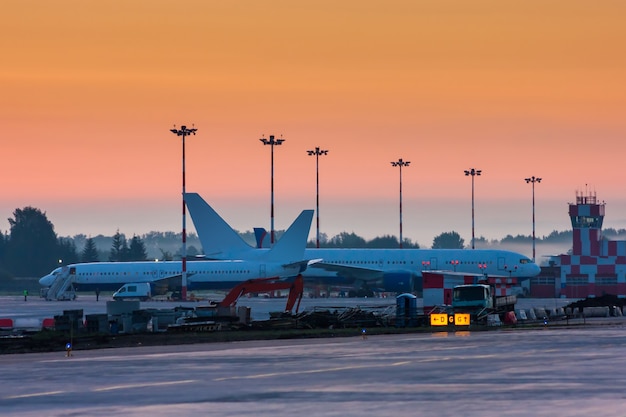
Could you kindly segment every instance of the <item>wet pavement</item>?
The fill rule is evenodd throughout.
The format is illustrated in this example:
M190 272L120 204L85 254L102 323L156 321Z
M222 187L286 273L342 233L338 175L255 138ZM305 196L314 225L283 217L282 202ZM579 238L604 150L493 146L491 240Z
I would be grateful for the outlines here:
M96 415L159 416L206 414L272 416L290 416L296 413L327 416L380 415L496 416L591 416L626 416L625 369L626 330L621 320L596 320L592 326L550 327L530 330L500 329L488 332L468 332L375 336L325 339L216 343L185 346L142 347L74 352L69 359L62 353L0 355L3 386L0 396L2 415L39 416ZM0 296L0 317L9 317L26 324L70 310L82 309L86 315L106 312L106 296L97 301L93 295L82 295L76 301L50 302L36 297ZM355 306L393 308L395 299L305 299L301 309ZM244 298L238 304L250 306L255 319L267 319L269 311L280 311L285 299ZM519 307L557 308L569 304L569 299L519 299ZM177 302L151 301L141 304L142 308L172 308L179 305L198 306L207 302Z
M626 407L626 356L626 330L621 325L498 331L469 332L374 336L324 339L240 342L177 346L124 348L75 352L69 359L62 353L0 355L1 380L0 407L3 416L122 416L220 415L291 416L299 414L315 416L411 415L464 416L624 416Z

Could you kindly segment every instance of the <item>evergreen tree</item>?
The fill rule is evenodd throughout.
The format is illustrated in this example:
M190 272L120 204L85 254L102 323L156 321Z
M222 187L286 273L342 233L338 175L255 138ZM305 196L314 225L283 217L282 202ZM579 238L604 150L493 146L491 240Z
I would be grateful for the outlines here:
M79 258L74 242L71 238L58 238L59 253L58 258L64 265L71 264L78 262Z
M8 240L8 236L3 233L0 233L0 265L4 265L4 261L5 257L6 247Z
M464 249L464 241L456 231L442 233L434 238L432 248L435 249Z
M122 245L121 251L120 260L124 262L130 261L130 250L128 245L128 241L124 238Z
M0 282L7 279L12 277L12 274L6 269L5 258L6 248L8 241L8 235L0 232Z
M99 255L93 238L89 237L85 242L85 245L81 254L81 262L99 262Z
M13 214L15 218L9 218L10 228L10 236L5 249L5 264L8 270L17 276L34 277L46 274L57 265L60 254L59 246L54 227L43 212L33 207L26 207L22 209L16 209Z
M133 236L130 243L129 250L128 260L133 261L142 261L147 260L147 255L145 246L142 240L138 236L134 235Z
M124 250L125 246L127 250L127 248L125 236L117 230L116 234L113 237L112 245L109 256L109 261L113 262L117 262L124 261L125 255Z

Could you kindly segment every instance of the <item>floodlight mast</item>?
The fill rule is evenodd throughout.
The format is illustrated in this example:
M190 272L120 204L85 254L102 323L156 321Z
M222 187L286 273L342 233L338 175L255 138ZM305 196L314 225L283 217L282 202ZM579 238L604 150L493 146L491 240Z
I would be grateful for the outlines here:
M482 171L474 168L469 169L471 170L464 170L465 176L471 176L472 180L471 182L472 186L471 204L472 230L472 249L475 249L475 234L474 211L474 176L480 176Z
M403 247L403 239L402 216L402 166L408 167L411 161L405 161L401 158L397 161L392 161L391 163L393 167L399 167L399 248L402 249Z
M322 150L318 147L316 147L315 150L306 150L309 156L316 155L316 221L317 225L316 240L316 247L319 248L320 246L320 232L319 209L319 156L323 155L327 155L328 150Z
M170 131L176 135L182 137L182 256L181 254L182 270L181 299L186 302L187 298L187 275L186 260L187 256L186 241L186 213L185 194L186 190L185 167L185 137L191 135L195 135L197 130L196 127L188 128L184 125L177 129L175 125Z
M265 145L270 145L271 151L271 210L270 241L272 247L275 243L274 220L274 146L279 146L286 140L281 137L280 139L275 139L274 135L270 135L268 140L263 137L259 140Z
M535 250L535 240L536 242L535 233L535 183L540 183L542 179L534 176L529 178L525 178L526 183L532 183L532 259L534 263L536 255Z

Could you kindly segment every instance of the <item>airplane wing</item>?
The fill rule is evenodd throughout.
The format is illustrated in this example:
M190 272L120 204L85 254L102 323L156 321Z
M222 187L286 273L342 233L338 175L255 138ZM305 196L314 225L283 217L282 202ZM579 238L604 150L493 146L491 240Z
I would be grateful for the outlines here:
M334 264L322 262L317 262L309 266L313 269L320 269L331 272L335 272L339 275L346 278L365 281L374 281L382 279L384 274L382 270L367 268Z
M155 289L156 289L156 293L161 294L165 293L168 289L179 288L182 284L182 274L175 274L156 279L151 282ZM191 272L187 272L187 277L188 279L196 273Z
M308 268L309 266L313 265L322 261L322 259L315 259L311 260L304 260L290 263L281 265L285 268L299 267L300 268L300 272L302 272Z

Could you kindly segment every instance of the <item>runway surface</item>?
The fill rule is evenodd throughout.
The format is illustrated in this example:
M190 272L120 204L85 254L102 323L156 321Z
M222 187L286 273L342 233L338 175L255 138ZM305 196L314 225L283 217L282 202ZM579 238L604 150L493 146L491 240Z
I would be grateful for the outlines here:
M389 416L393 415L482 416L625 416L626 388L625 364L626 332L622 325L583 328L444 333L301 340L267 341L80 351L68 359L61 353L6 355L0 357L2 376L0 407L3 416L185 416L190 415L253 416Z
M1 380L0 407L3 416L151 416L221 415L290 416L301 414L313 416L392 415L483 416L626 416L626 383L625 368L626 331L623 320L610 325L532 330L512 330L379 336L300 340L266 341L79 351L68 359L61 353L0 355ZM0 297L0 317L12 316L26 322L54 316L68 309L83 309L85 314L106 312L106 299L88 295L71 302L49 302L33 297ZM371 306L394 306L393 299L304 299L303 308L355 305ZM251 306L255 318L267 319L267 312L279 310L285 300L243 299L239 304ZM520 306L561 307L570 300L521 299ZM147 302L141 308L172 308L181 302Z

